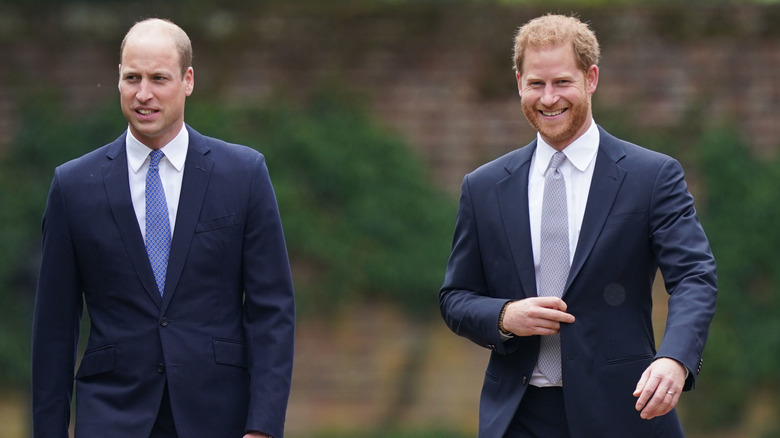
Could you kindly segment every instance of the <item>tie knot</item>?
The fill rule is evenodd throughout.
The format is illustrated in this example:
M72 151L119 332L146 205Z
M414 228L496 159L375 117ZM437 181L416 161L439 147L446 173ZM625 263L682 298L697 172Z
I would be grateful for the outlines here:
M565 154L561 152L556 152L552 157L550 161L549 167L553 169L557 169L563 162L566 158Z
M160 161L164 155L164 153L160 150L153 150L150 154L150 166L158 166Z

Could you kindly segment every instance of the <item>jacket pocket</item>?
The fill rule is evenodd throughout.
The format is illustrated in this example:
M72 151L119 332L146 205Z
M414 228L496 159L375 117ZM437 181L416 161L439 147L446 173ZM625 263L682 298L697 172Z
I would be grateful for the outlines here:
M646 361L651 360L655 357L653 353L642 353L644 354L639 354L622 357L607 360L606 364L610 365L617 364L628 363L638 361Z
M235 214L228 215L212 219L198 222L197 227L196 225L195 233L199 233L211 231L232 226L237 224L238 222L236 215Z
M75 379L78 380L92 376L113 371L115 368L116 359L115 358L115 349L113 345L108 345L86 351L83 357L77 373Z
M215 338L213 342L215 358L215 362L219 364L238 366L238 367L247 368L248 364L247 355L247 348L245 344L235 341L224 339Z

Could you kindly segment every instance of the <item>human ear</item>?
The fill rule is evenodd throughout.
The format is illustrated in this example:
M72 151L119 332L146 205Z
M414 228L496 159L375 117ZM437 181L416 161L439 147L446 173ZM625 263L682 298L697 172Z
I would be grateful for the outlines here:
M587 90L589 94L593 94L596 90L598 82L599 71L598 66L592 64L586 73Z

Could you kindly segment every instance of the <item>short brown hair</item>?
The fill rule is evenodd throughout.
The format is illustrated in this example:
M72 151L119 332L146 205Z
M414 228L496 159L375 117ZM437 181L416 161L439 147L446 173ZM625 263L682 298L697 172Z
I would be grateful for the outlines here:
M591 65L598 65L600 54L599 44L594 32L584 23L575 17L550 14L535 18L519 28L514 39L514 69L518 74L522 74L522 67L526 49L530 47L535 48L554 46L565 43L571 43L573 47L577 64L582 71L587 71Z
M181 68L182 77L186 74L187 70L192 66L193 53L191 41L185 31L168 19L151 18L137 22L129 29L122 42L120 48L120 63L121 65L124 49L130 35L135 31L143 27L153 27L164 30L173 40L176 46L179 56L179 60Z

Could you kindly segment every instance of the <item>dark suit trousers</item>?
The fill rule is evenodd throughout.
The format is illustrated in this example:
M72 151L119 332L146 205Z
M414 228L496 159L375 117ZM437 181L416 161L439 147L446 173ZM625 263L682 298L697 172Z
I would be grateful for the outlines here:
M174 422L167 385L166 385L157 418L150 435L150 438L178 438Z
M570 437L564 406L563 393L562 388L558 387L546 388L541 388L529 385L517 411L506 433L503 438L566 438Z

